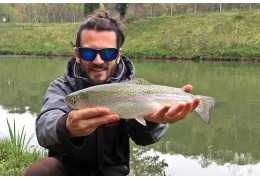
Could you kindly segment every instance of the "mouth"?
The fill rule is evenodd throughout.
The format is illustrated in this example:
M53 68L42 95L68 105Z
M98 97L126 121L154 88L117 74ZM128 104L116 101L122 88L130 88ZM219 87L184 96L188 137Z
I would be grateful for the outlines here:
M107 71L107 69L105 68L91 68L90 71L96 72L100 72Z

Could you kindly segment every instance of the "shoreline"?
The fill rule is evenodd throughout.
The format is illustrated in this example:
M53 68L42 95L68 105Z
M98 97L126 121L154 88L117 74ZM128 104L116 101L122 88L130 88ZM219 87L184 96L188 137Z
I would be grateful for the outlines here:
M153 60L155 61L160 60L176 62L185 62L189 61L194 62L206 62L219 63L226 62L245 63L260 63L260 57L236 57L232 58L228 57L222 57L202 56L187 57L167 56L159 56L141 55L143 56L128 55L126 54L129 58L139 60L139 61L146 60ZM7 53L0 53L0 60L3 58L23 58L21 57L28 58L44 58L48 59L61 58L68 58L72 56L73 55L65 54L43 54L25 53L21 54Z

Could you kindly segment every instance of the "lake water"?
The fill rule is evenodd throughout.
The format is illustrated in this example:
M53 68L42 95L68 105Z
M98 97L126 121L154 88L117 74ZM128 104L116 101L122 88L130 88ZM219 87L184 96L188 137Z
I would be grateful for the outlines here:
M207 125L201 122L196 114L191 114L184 120L170 126L166 134L158 143L145 147L137 146L131 143L131 175L178 175L260 175L260 140L259 142L260 133L260 64L214 63L177 62L169 61L145 61L135 60L137 76L157 84L180 87L188 83L192 84L194 89L192 94L201 94L215 97L217 102L211 116L211 124ZM67 63L66 58L62 59L58 58L54 59L34 58L14 58L0 57L0 137L7 137L8 133L6 121L7 117L11 123L15 121L20 130L24 125L28 136L35 133L35 119L41 107L42 98L50 82L64 73L64 69ZM38 146L37 140L34 136L30 146Z

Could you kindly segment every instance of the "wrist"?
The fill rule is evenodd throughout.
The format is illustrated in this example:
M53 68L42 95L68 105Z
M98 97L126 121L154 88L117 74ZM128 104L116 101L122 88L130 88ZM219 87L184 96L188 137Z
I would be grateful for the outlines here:
M70 137L70 133L68 129L67 128L66 124L68 116L68 113L66 113L58 120L56 128L56 132L58 137L61 142L65 140L65 139L69 139Z

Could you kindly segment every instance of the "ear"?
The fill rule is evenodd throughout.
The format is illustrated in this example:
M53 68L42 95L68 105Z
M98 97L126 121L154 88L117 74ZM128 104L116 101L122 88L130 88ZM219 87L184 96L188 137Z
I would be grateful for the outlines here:
M121 48L119 48L119 55L121 55L123 51L123 49Z
M116 63L119 64L120 58L121 60L122 48L119 48L119 52L118 56L116 60Z
M74 47L74 51L73 52L75 53L73 53L77 63L79 64L80 62L80 56L78 51L76 47Z

